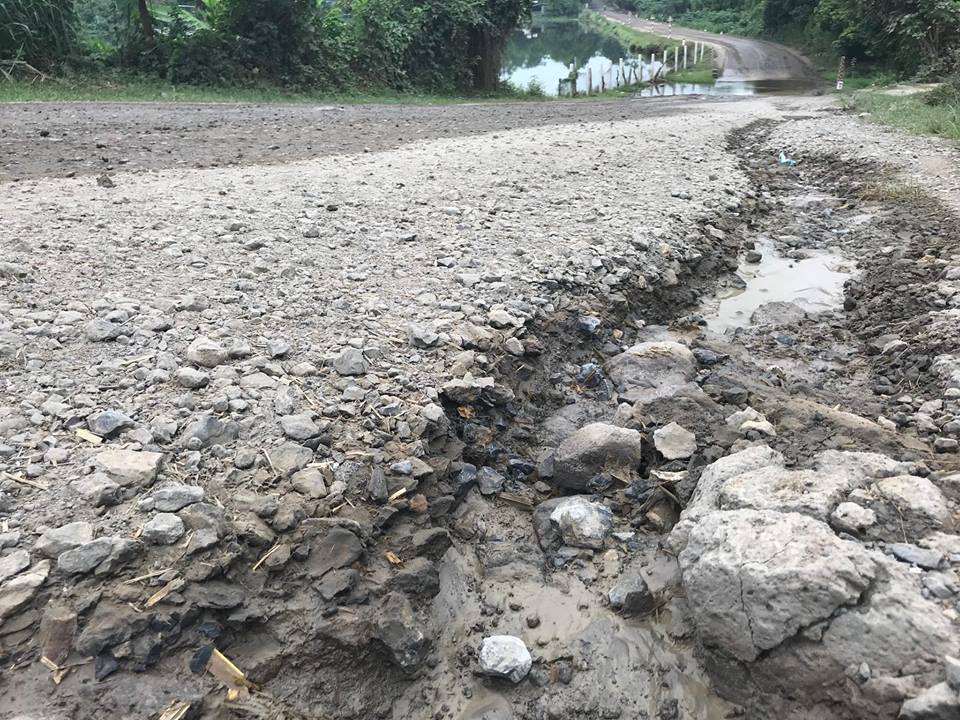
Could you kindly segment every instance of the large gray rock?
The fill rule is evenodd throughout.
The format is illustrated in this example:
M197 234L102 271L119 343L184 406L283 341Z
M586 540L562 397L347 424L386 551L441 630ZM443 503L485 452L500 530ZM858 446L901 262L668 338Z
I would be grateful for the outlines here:
M847 711L838 714L843 717L879 717L870 706L862 704L859 695L851 692L845 678L846 669L867 665L873 679L894 678L910 675L922 688L942 680L940 665L943 656L955 653L960 646L960 640L950 619L944 615L939 604L923 597L919 580L906 566L875 552L870 552L876 567L876 577L856 608L838 611L833 617L805 629L795 638L770 652L750 668L752 676L763 691L779 694L803 695L809 701L827 701L847 706Z
M524 642L518 637L506 635L498 635L484 638L482 642L478 657L479 668L482 673L490 676L507 678L516 683L522 681L530 671L532 664L532 658Z
M782 512L797 512L825 521L850 490L848 477L841 475L835 475L824 471L806 470L790 470L778 467L769 466L741 474L726 481L721 489L720 498L720 508L726 510L749 508L760 510L774 510Z
M374 636L387 647L394 662L404 670L412 670L419 666L425 659L430 646L430 640L421 624L417 619L409 602L405 596L396 592L390 592L383 598L380 609L375 615Z
M933 686L918 696L903 702L899 716L900 720L957 720L960 716L960 695L945 682Z
M949 511L944 497L938 488L927 478L909 475L900 475L878 480L873 484L851 493L849 500L875 511L877 522L869 531L869 536L891 541L903 541L905 536L908 541L914 541L942 527L949 517Z
M627 475L639 467L642 456L642 435L637 431L602 423L592 423L580 429L561 443L554 454L554 481L558 486L579 491L587 490L591 479L604 470L614 470L625 471Z
M682 513L679 521L668 536L667 543L674 553L678 553L685 547L690 531L704 516L719 509L721 490L728 480L747 472L769 466L781 469L784 465L784 460L781 454L765 445L761 445L748 448L720 459L703 469L691 500Z
M876 564L859 544L840 540L826 525L801 514L748 510L735 510L708 514L691 532L686 547L680 555L683 584L697 630L703 644L741 661L754 661L761 653L776 647L802 629L829 618L840 608L856 604L874 576Z
M605 366L608 377L614 382L621 399L628 402L647 401L671 395L690 383L696 375L696 361L692 351L679 343L664 341L641 343L610 359Z

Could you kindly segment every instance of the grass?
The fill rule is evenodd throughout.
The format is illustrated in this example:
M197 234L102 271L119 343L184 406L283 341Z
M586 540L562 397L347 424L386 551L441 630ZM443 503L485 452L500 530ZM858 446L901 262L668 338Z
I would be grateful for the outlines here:
M640 31L609 19L598 13L591 11L584 11L580 17L581 23L587 28L611 38L628 48L632 47L644 49L657 48L661 52L666 49L668 58L672 60L673 48L680 47L682 56L682 44L678 40ZM714 83L713 68L713 53L709 46L705 49L703 61L690 65L687 69L668 73L664 79L668 82L710 84ZM694 49L690 44L690 53Z
M32 82L24 81L0 82L0 102L61 102L84 101L117 102L241 103L364 104L412 104L429 105L486 102L542 101L546 98L525 89L505 87L498 93L453 95L382 91L345 93L298 92L270 87L241 88L180 85L143 77L115 75L109 78L77 77L69 80L53 79Z
M876 90L864 90L842 95L842 102L845 108L852 112L866 112L872 121L900 128L913 134L936 136L960 141L960 102L949 102L938 105L931 105L924 101L926 93L898 96L888 95Z

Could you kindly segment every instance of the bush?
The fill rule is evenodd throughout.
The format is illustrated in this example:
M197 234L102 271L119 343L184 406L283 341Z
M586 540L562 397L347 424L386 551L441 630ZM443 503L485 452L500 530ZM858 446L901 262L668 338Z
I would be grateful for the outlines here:
M923 99L926 104L933 107L948 106L953 106L960 107L960 73L956 73L948 78L938 87L924 95Z

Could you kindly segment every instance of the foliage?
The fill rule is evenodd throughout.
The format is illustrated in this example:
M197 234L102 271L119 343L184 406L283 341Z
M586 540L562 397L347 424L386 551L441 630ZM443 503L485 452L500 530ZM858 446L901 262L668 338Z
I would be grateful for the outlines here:
M553 17L576 17L581 13L584 7L582 0L544 0L543 5L546 15Z
M615 0L620 7L663 20L671 16L676 23L708 30L749 35L764 35L798 42L813 51L822 51L825 45L839 54L893 69L907 76L930 77L941 76L960 65L960 0Z
M930 93L918 93L907 95L892 95L878 90L857 92L847 99L847 109L856 113L866 112L873 121L898 127L915 134L934 135L960 141L960 97L957 90L934 90ZM953 80L945 85L956 87L957 81Z
M499 80L499 64L507 37L529 14L530 0L178 0L110 0L0 0L0 60L23 57L48 68L58 63L86 61L126 68L179 83L261 85L332 90L353 87L455 91L473 86L490 91Z
M13 60L25 62L40 70L47 70L71 56L76 51L76 20L72 0L0 0L0 60Z

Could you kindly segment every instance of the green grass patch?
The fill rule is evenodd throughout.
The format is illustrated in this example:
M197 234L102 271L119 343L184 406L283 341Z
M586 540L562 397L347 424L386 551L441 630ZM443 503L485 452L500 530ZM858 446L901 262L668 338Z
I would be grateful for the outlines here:
M848 111L858 113L864 112L869 114L869 119L879 123L900 128L914 134L936 136L960 141L960 100L933 105L928 103L930 92L907 95L889 95L877 90L864 90L842 95L841 102Z
M359 104L408 104L431 105L483 102L543 101L547 99L535 88L517 88L504 84L497 93L453 95L398 92L384 90L344 93L298 92L270 87L239 88L180 85L143 77L115 75L109 78L77 77L69 79L49 79L42 81L12 81L0 82L0 102L137 102L222 103Z

